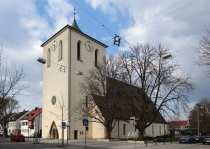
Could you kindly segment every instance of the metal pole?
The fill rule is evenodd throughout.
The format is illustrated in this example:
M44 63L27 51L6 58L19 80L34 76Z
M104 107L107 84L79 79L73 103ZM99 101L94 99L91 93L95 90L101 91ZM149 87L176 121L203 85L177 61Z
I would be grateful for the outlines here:
M3 123L3 149L4 149L4 132L5 134L4 125L4 119L2 125Z
M198 130L198 136L199 134L199 107L197 105L197 118Z
M85 149L86 147L86 126L85 128Z
M64 147L64 128L62 126L62 147Z
M165 144L165 122L164 124L164 146Z
M28 129L28 142L29 140L29 127Z
M135 149L136 147L136 141L135 136L136 132L135 125L135 116L134 119L134 137Z
M67 127L67 146L68 144L68 125Z

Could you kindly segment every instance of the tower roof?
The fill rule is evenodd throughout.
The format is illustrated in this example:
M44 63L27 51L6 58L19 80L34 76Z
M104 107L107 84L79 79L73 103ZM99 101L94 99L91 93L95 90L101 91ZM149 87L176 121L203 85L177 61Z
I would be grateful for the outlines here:
M76 20L74 20L73 24L72 22L72 27L76 29L81 32L82 32L76 22Z
M72 27L76 29L81 32L82 32L76 22L75 15L76 15L75 8L74 9L74 22L72 23Z

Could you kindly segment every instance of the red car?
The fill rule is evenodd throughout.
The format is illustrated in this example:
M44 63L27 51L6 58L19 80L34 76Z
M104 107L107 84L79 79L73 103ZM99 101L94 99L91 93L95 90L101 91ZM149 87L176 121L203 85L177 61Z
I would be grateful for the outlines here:
M17 135L13 135L10 139L11 143L13 141L17 141L15 142L20 141L26 142L25 141L25 137L21 134L15 134Z

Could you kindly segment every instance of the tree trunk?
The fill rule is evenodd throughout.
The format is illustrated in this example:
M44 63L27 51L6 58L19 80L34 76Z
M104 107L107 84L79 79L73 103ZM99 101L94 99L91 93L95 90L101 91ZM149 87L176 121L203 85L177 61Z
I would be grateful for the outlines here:
M138 133L139 137L139 140L142 141L144 140L143 132L145 132L143 130L139 130L139 135Z
M107 127L106 129L106 139L111 139L111 129L110 131Z

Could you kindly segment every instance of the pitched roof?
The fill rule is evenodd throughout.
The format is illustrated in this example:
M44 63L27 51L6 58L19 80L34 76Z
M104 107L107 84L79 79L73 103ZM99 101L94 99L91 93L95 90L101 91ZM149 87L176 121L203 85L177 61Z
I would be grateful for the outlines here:
M82 35L96 42L106 48L108 47L108 46L101 42L97 40L86 34L82 32L80 31L82 30L78 30L78 29L67 24L66 26L65 26L51 37L41 45L43 47L49 42L53 40L54 38L65 30L68 29L73 30Z
M15 121L28 112L29 111L21 111L23 112L14 113L14 114L10 116L9 121Z
M72 24L72 27L76 29L81 32L82 32L78 25L77 24L75 19Z
M179 121L173 121L169 122L169 124L171 127L175 127L186 126L188 124L188 120L181 120Z
M113 99L116 105L113 110L114 110L114 116L116 119L127 120L134 116L133 113L133 111L130 106L126 106L124 105L129 105L129 103L134 104L130 102L132 101L131 100L125 99L121 93L124 92L126 92L130 85L130 87L131 87L133 92L133 96L138 96L138 99L140 99L139 94L138 92L140 88L139 87L137 92L137 87L127 84L121 81L107 77L107 93L106 98L108 99L104 99L106 102L113 102ZM93 96L95 102L99 108L103 116L107 112L105 107L104 106L105 101L102 100L104 98L96 95ZM159 111L153 122L162 123L166 123L165 119L164 119L160 113ZM152 101L151 100L149 107L148 105L148 110L145 111L149 113L152 111L153 106L154 106ZM139 112L141 107L139 105L139 101L135 100L133 101L137 103L135 105ZM115 96L113 97L112 93L109 92L113 92L114 89L115 91ZM139 119L140 117L141 116L137 113L135 113L136 117L137 115ZM106 103L108 104L110 103Z
M36 108L34 109L21 119L22 120L27 120L31 121L37 117L41 112L42 114L42 108Z

